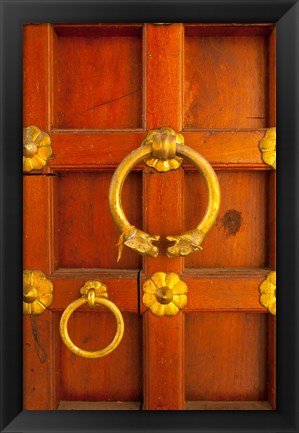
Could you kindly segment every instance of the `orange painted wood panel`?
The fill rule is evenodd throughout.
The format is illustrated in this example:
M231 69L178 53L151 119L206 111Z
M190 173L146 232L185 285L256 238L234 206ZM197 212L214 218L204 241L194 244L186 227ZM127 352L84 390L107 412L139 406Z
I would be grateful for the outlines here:
M88 130L64 132L55 130L50 133L54 157L49 161L48 170L52 171L86 169L93 170L100 170L108 167L116 168L123 159L131 152L140 146L147 133L136 130L128 132L104 132Z
M55 59L53 115L54 126L59 128L96 129L134 128L142 126L142 43L141 36L117 36L112 27L110 35L108 30L104 36L94 34L90 36L86 34L77 36L73 34L69 36L65 34L57 39Z
M276 126L276 27L274 27L269 37L269 121L268 126L271 127Z
M145 129L148 130L155 128L160 128L166 126L173 128L177 131L182 130L182 104L183 84L182 80L183 62L183 48L184 32L183 25L174 23L170 26L158 26L151 24L146 24L144 28L143 39L143 56L146 110L145 115Z
M146 130L168 126L179 132L182 126L182 98L183 84L182 79L183 57L183 27L180 23L169 26L158 26L147 24L144 30L144 70L146 87L145 91L146 101ZM165 241L161 238L171 234L181 233L183 221L182 201L183 191L183 170L161 174L152 169L145 169L143 177L144 214L145 230L152 234L157 234L161 236L160 242L162 255L158 260L146 256L143 267L148 275L158 270L166 271L171 268L175 272L181 273L183 265L182 258L173 259L170 264L165 255ZM169 184L172 188L167 192ZM164 66L159 68L160 64ZM171 191L175 191L174 195Z
M202 130L204 131L195 130L191 132L184 129L182 133L185 140L185 144L204 156L214 168L229 169L261 169L265 170L270 169L262 160L261 153L258 146L260 141L264 136L266 131L265 129L243 130L231 129L233 130ZM194 167L189 161L184 161L184 166L189 168Z
M221 272L222 270L213 269L209 275L209 270L202 270L202 272L187 272L181 277L188 287L187 304L183 311L246 311L248 312L253 311L266 313L268 311L259 303L259 286L266 277L270 270L253 270L248 269L240 272Z
M57 353L54 338L54 327L53 316L50 311L46 311L40 316L24 316L23 325L23 410L48 410L55 409L58 403L59 393L59 387L57 369Z
M51 84L50 78L52 56L51 53L51 34L52 32L50 24L36 24L34 25L24 25L23 28L23 117L24 128L33 124L43 130L50 129L51 120L50 107Z
M198 128L262 128L268 126L268 89L267 85L268 65L268 39L263 36L250 36L246 37L224 36L220 33L216 36L186 36L185 41L185 65L184 72L185 76L184 127L189 129Z
M135 269L140 267L141 260L138 254L125 247L121 259L117 263L118 250L117 246L120 234L114 224L109 210L108 197L109 187L113 173L109 171L95 172L60 173L58 180L58 227L59 249L59 267L98 268L112 268ZM124 210L130 222L137 227L142 227L141 215L142 209L141 199L142 189L139 174L134 172L129 175L123 189L122 199Z
M250 410L272 410L272 408L268 401L190 401L186 403L186 410L226 410L224 411L231 410L241 410L245 411Z
M156 317L148 310L143 316L144 366L144 410L177 410L184 409L184 392L185 388L184 373L184 322L185 318L183 314L179 313L175 316Z
M268 383L268 399L274 409L276 409L276 318L269 314L268 323ZM269 56L269 126L276 126L276 28L274 28L270 35ZM272 171L270 178L270 189L269 194L270 198L269 203L269 261L272 269L276 269L276 189L276 171Z
M50 134L53 150L53 158L49 160L48 165L43 171L71 170L88 168L96 170L109 167L116 167L123 158L129 153L140 146L146 135L143 131L135 130L128 132L104 132L88 130L67 132L60 130L52 130ZM258 144L265 134L265 129L251 131L227 130L213 131L182 131L185 141L185 145L191 147L202 155L216 168L241 169L247 168L271 170L262 160ZM194 168L190 161L184 161L184 167ZM144 164L140 162L139 167L145 168Z
M276 376L276 317L268 313L268 393L267 397L273 409L276 409L276 383L277 385Z
M54 215L55 207L56 176L23 176L23 268L31 270L41 270L48 277L55 268L56 255L55 220ZM24 317L23 340L24 353L23 351L24 384L23 401L24 409L29 410L55 409L58 390L56 367L57 354L53 331L53 316L49 311L45 311L41 316Z
M123 313L125 331L123 339L117 348L106 357L94 359L84 359L73 354L61 343L60 347L61 365L61 400L108 401L140 401L142 392L141 384L142 380L141 318L136 314ZM80 347L89 350L97 350L109 344L113 338L116 328L115 319L112 314L103 311L85 312L74 313L69 322L68 328L71 339Z
M167 248L173 244L165 238L169 235L173 235L183 233L183 218L184 212L183 203L183 183L184 173L181 168L175 172L171 171L167 173L161 174L155 173L153 169L148 169L143 172L143 190L144 204L143 217L145 230L152 235L160 235L160 240L154 244L159 247L159 258L146 257L143 266L144 272L148 275L161 270L164 272L177 272L179 275L183 270L183 258L173 258L170 260L166 255Z
M267 314L239 313L224 313L191 313L186 316L186 362L186 400L221 400L225 401L238 400L267 400Z
M56 244L57 244L55 224L56 194L56 176L34 176L28 175L23 177L23 263L24 269L39 269L47 275L52 273L56 266Z
M269 183L269 260L270 266L273 270L276 269L276 232L277 228L276 219L276 171L272 171L270 174Z
M267 172L254 171L250 172L233 171L217 171L217 176L219 181L221 193L221 205L216 222L206 236L202 244L203 250L192 254L186 257L185 264L187 268L210 267L267 267L269 262L268 251L268 209L267 205L269 189ZM206 186L201 175L196 172L186 172L185 177L185 230L190 229L196 226L203 216L207 205L207 195Z
M180 131L182 127L183 57L183 24L174 24L170 26L156 26L152 24L147 24L144 29L144 71L145 93L145 124L147 130L167 126L172 128L176 131ZM143 407L147 410L179 410L184 408L184 377L183 373L184 357L183 343L184 333L184 319L180 314L170 320L166 317L162 318L155 317L147 311L143 317L144 339L144 400ZM165 236L181 232L183 225L183 169L164 174L158 173L151 169L145 169L143 176L143 217L145 230L152 234L158 234L162 237L159 245L161 249L161 254L158 259L145 257L143 263L144 272L149 275L156 271L172 271L180 274L183 269L183 260L179 258L170 261L165 255ZM177 373L174 380L173 367Z

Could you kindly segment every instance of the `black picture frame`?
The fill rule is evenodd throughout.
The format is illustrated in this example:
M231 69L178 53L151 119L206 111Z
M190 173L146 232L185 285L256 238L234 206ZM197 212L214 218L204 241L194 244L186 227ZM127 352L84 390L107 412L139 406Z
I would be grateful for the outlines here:
M61 1L1 0L1 156L1 289L0 293L1 323L1 432L8 432L155 432L285 432L298 432L298 328L298 290L298 216L298 79L299 75L298 58L298 19L299 13L298 0L252 0L120 1L65 0ZM276 23L277 29L277 170L278 182L277 205L277 271L277 411L153 411L22 411L22 196L22 161L21 157L22 123L22 24L42 22L129 22L201 22Z

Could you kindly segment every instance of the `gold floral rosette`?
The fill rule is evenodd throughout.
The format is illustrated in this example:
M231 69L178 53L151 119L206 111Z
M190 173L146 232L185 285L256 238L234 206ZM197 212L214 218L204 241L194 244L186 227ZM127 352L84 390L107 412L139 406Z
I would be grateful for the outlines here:
M186 284L182 281L178 275L174 273L156 272L148 279L143 283L143 304L150 309L153 314L157 316L167 316L176 315L187 303L187 295L188 288Z

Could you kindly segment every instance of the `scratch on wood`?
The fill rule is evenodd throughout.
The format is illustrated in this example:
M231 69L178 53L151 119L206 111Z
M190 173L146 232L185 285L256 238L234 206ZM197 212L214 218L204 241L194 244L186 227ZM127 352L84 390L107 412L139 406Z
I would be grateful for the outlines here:
M96 105L87 109L86 111L89 111L99 107L116 101L127 97L131 95L140 91L141 89L142 88L138 88L138 89L129 93L124 95L117 98L112 99Z
M39 359L42 364L46 362L47 358L47 354L45 350L40 341L39 336L38 328L36 323L36 319L34 316L30 316L31 322L32 333L34 337L35 350L37 355Z

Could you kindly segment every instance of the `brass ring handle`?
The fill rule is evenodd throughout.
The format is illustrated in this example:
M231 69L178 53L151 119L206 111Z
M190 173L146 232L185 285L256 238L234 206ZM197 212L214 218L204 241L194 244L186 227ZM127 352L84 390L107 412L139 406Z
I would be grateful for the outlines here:
M115 223L121 232L119 244L119 252L118 261L120 257L123 244L143 255L148 255L153 257L157 257L159 253L158 247L154 246L151 242L160 240L160 235L151 235L131 225L125 215L122 204L121 198L121 194L124 182L126 178L135 165L136 165L146 157L152 154L153 148L151 144L144 144L126 156L117 168L111 181L109 193L109 204L112 217ZM210 230L216 219L220 205L220 191L218 179L213 169L207 160L197 152L188 146L176 143L176 155L186 158L195 165L204 177L208 188L208 206L205 214L201 222L192 230L187 231L180 235L171 236L167 236L168 241L174 241L175 244L167 248L167 256L172 257L185 256L196 250L202 249L201 244L206 233Z
M103 357L114 351L121 341L124 333L124 323L122 315L120 311L114 303L100 296L95 296L94 290L90 290L86 296L79 298L70 304L63 312L60 322L60 334L63 341L67 348L73 353L81 357L93 359ZM106 306L115 315L117 326L117 330L115 336L110 344L103 349L95 351L88 351L80 348L75 345L70 338L67 327L71 314L78 308L87 303L93 308L98 304Z

